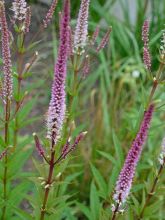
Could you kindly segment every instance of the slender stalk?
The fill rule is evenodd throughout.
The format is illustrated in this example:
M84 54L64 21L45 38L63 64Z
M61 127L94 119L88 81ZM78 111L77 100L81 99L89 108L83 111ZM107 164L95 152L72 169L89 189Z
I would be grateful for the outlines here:
M119 195L119 201L116 206L112 216L113 217L109 219L114 220L115 220L117 216L118 211L120 206L121 195Z
M10 100L7 99L5 106L5 143L7 147L8 143L8 138L9 138L8 134L9 134L8 132L9 128L10 112ZM7 197L7 175L8 169L7 165L8 161L8 157L7 154L6 154L4 162L5 163L3 182L3 196L4 202L6 201ZM5 220L6 210L6 204L5 204L2 211L2 220Z
M23 57L24 53L19 49L21 48L18 48L18 54L17 65L18 81L17 94L17 98L18 100L16 102L16 110L20 108L20 104L21 100L20 101L21 87L22 78L23 64ZM18 132L19 130L18 125L19 127L18 122L18 116L16 116L15 121L14 139L14 147L13 151L16 147L17 143ZM23 48L24 40L23 41L21 47L22 48ZM21 37L21 33L20 36L17 37ZM24 39L24 36L23 37Z
M49 194L52 181L53 174L54 168L54 158L55 152L53 148L52 149L51 158L49 166L49 172L47 180L45 186L45 192L43 202L41 209L41 211L40 220L44 220L45 215L46 211L46 206L48 199Z
M161 174L163 170L165 164L165 160L164 158L164 163L160 166L157 176L156 176L151 189L147 196L144 206L142 210L138 219L139 219L139 220L143 218L143 216L145 209L150 201L152 197L154 194L158 181Z

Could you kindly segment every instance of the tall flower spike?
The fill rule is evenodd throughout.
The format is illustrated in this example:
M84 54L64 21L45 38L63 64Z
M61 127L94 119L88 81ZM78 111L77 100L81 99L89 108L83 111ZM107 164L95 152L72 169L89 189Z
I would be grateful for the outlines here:
M162 147L161 152L159 157L159 161L162 166L165 162L165 136L162 142Z
M81 0L81 4L78 16L76 28L74 36L74 52L77 53L82 53L84 52L84 48L86 44L88 32L88 22L89 6L89 0Z
M31 22L31 7L30 6L28 7L27 8L25 20L25 24L24 22L25 28L25 33L28 33L29 31L30 26Z
M14 24L16 20L21 21L23 21L26 17L27 8L27 4L25 0L14 0L12 4L12 8L11 9L14 13L13 19L14 18L13 20Z
M43 20L43 24L45 28L47 27L49 23L52 19L54 12L58 2L58 0L53 0L49 10L48 11L44 19Z
M112 28L110 27L105 35L101 41L99 46L97 47L96 51L98 52L105 47L109 40L110 34L112 30Z
M3 89L3 97L4 101L10 100L12 96L12 70L11 57L10 50L9 33L8 26L7 24L5 12L4 2L0 1L0 19L1 31L2 35L1 37L2 45L2 49L3 67L4 76Z
M133 179L134 177L137 164L141 155L142 150L147 138L150 125L154 109L154 105L152 104L151 104L146 112L145 112L143 120L141 124L140 129L135 139L132 144L131 148L129 151L123 167L118 178L118 181L117 181L115 190L114 199L117 204L119 204L119 208L121 208L121 206L125 201L129 194L132 184Z
M60 42L57 61L55 65L54 78L53 84L52 87L51 98L48 111L47 122L47 126L48 130L47 133L47 137L53 140L54 144L56 144L60 137L64 119L65 117L65 112L66 108L65 103L65 84L67 69L67 64L69 41L69 31L68 26L69 28L70 14L70 2L69 0L65 0L64 9L61 21L60 28Z
M149 22L150 21L146 20L143 25L142 30L142 39L144 44L143 51L143 61L146 68L146 69L150 71L151 69L151 58L149 50L148 41L149 43Z

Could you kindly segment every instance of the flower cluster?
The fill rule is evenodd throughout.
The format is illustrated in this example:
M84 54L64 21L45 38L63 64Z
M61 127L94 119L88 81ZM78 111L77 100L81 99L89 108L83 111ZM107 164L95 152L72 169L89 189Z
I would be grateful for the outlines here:
M50 8L47 13L44 19L43 20L43 24L45 28L47 27L49 22L50 22L52 18L56 7L58 2L58 0L53 0L52 4L51 4Z
M159 161L162 166L165 162L165 137L162 142L162 149L159 157Z
M66 144L64 146L62 150L62 157L61 155L62 159L65 159L67 155L71 152L76 149L76 147L84 137L87 133L88 132L81 132L76 138L73 144L71 146L70 141L69 139Z
M109 40L110 34L112 30L111 26L101 41L99 45L96 50L98 52L105 47Z
M165 56L165 30L163 30L163 32L161 42L160 50L161 58L164 58Z
M84 52L84 48L86 45L87 38L88 32L88 21L89 5L89 0L82 0L78 16L76 28L74 36L74 52L77 53L82 53Z
M60 44L59 48L57 61L55 67L54 75L54 79L52 87L51 98L48 111L47 122L47 129L48 127L47 137L53 140L53 141L55 145L58 139L59 139L65 116L65 108L66 110L65 101L65 84L67 68L67 63L69 43L69 31L68 26L69 28L70 14L70 4L69 0L66 0L65 2L63 15L62 16L60 27Z
M138 133L135 139L132 144L131 148L129 151L123 167L120 173L116 186L115 190L114 199L117 204L119 204L119 208L124 203L130 191L133 179L135 174L135 170L141 154L144 143L145 144L147 137L149 128L153 113L154 107L154 106L155 105L151 104L146 112L145 112L143 120Z
M2 45L2 49L3 67L4 76L3 89L3 97L4 101L10 100L12 96L12 85L13 87L12 78L12 66L11 61L10 44L10 39L8 27L6 19L4 3L2 2L0 2L0 19L1 31L2 35L1 37Z
M24 23L25 21L25 33L28 33L29 31L30 26L31 22L31 10L30 6L28 7L27 8L25 19Z
M27 4L25 0L14 0L12 4L12 8L11 9L14 13L14 18L13 22L15 23L16 20L21 21L23 21L26 17L27 8Z
M150 71L151 69L151 58L149 50L148 41L149 43L149 22L150 21L146 20L143 25L142 30L142 39L144 44L143 51L143 61L145 65L146 69Z

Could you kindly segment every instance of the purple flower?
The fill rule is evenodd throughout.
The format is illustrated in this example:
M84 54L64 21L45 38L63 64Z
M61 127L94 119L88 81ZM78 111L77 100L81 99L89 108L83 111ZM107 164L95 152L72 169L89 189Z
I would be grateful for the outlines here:
M94 44L98 36L100 31L100 28L101 27L97 26L92 36L91 42L94 46Z
M112 30L112 28L109 28L107 32L101 41L99 46L97 47L96 51L98 52L105 47L109 40L110 34Z
M38 151L39 155L43 157L45 153L43 148L40 142L38 137L37 137L36 133L33 133L34 138L37 151Z
M84 48L86 44L88 32L88 22L89 0L82 0L81 3L81 4L78 17L77 22L76 28L74 36L74 51L80 53L81 50L81 54L84 50Z
M58 0L53 0L49 10L48 11L46 15L44 20L43 21L43 22L45 29L48 25L48 24L51 20L53 16L54 12L58 2Z
M144 44L143 51L143 61L145 65L146 69L150 71L151 67L151 58L149 50L148 41L149 43L149 22L150 21L146 20L143 25L142 30L142 39Z
M159 161L162 166L165 162L165 138L164 136L162 143L162 147L161 152L159 156Z
M48 131L47 133L47 137L53 140L54 144L56 144L57 140L59 140L63 123L65 116L65 112L66 108L65 103L65 84L67 68L67 64L69 41L69 31L68 26L69 28L70 14L70 4L69 0L66 0L64 6L64 10L61 21L60 28L60 42L57 61L55 65L54 78L53 84L52 87L51 98L48 111L47 124Z
M27 8L25 19L25 33L28 33L29 32L29 28L31 23L31 10L30 6L28 7Z
M140 129L135 139L132 144L131 148L129 151L123 167L118 178L118 181L117 181L115 190L114 199L120 206L124 203L129 194L132 184L133 179L135 174L136 167L140 157L142 150L147 138L148 132L154 109L154 105L152 104L151 104L146 112L145 112L143 120L141 124Z
M4 3L2 2L0 2L0 18L1 32L2 36L1 37L2 45L2 49L3 67L4 76L3 89L3 97L4 101L10 100L12 96L12 67L11 60L10 47L9 36L9 32L7 23L6 19Z

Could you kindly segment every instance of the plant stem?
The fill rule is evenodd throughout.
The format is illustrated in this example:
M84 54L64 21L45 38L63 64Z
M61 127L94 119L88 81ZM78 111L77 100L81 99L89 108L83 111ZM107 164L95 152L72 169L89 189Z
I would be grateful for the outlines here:
M155 189L158 182L160 176L163 170L165 164L165 160L164 158L164 162L160 167L158 173L154 181L151 189L147 196L144 206L140 214L139 219L139 220L142 219L145 209L147 206L150 200L154 194Z
M6 100L5 109L5 144L7 148L8 142L8 130L9 126L10 112L10 100L8 99ZM5 162L4 168L5 166L4 170L3 185L3 196L4 202L6 202L7 194L7 173L8 169L7 165L8 161L8 157L6 153L4 164ZM5 218L6 210L6 204L5 204L2 211L2 220L6 219Z
M45 186L45 192L43 202L41 209L41 211L40 220L44 220L45 215L46 211L46 206L48 199L50 189L52 181L53 174L54 168L54 158L55 152L52 148L51 158L49 168L49 172L47 180Z
M118 211L121 203L121 195L120 193L118 203L116 205L115 209L113 213L112 218L109 219L114 220L115 220L117 216Z
M18 60L17 64L18 80L17 96L18 101L17 99L16 104L16 109L19 109L20 105L20 101L21 87L22 77L23 61L23 53L18 51ZM18 116L16 116L15 121L14 139L14 150L16 147L17 143L18 129L19 131L18 126L19 126L18 123Z

